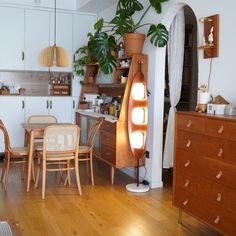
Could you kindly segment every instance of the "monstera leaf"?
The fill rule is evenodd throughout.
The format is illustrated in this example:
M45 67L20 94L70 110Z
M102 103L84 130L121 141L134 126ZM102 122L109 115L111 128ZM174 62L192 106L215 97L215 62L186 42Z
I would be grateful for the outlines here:
M158 14L160 14L162 9L161 7L161 3L168 1L169 0L149 0L150 4L155 10Z
M110 23L115 25L114 28L115 34L123 36L126 33L131 32L134 25L134 23L131 17L127 15L125 15L121 17L120 16L116 16L115 19L114 17Z
M167 44L168 38L168 32L166 28L163 24L160 24L156 25L151 25L147 34L148 38L150 35L150 40L152 44L159 47L163 47Z
M111 73L114 69L116 65L116 59L113 55L112 57L112 52L115 52L117 47L116 45L116 41L113 35L108 35L108 34L104 32L99 32L101 33L95 33L94 38L90 37L91 39L89 46L90 50L95 54L98 59L100 66L102 70L105 74L107 74Z
M98 31L101 31L104 25L104 19L102 18L98 20L94 25L94 29Z
M136 11L140 11L143 10L143 5L137 0L119 0L117 7L116 15L121 15L119 14L125 13L127 15L132 16Z

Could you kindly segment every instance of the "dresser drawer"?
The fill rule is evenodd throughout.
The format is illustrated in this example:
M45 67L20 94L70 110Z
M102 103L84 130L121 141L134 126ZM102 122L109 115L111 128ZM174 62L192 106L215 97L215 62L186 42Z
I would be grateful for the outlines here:
M176 147L179 148L183 149L186 151L192 152L197 154L201 154L202 152L203 147L204 143L204 136L200 134L188 132L189 131L177 130L178 134L177 136L177 140Z
M210 119L206 119L206 134L207 134L218 137L236 141L236 123L234 122L226 121L222 119L223 120Z
M204 132L205 126L205 118L200 118L188 115L179 115L177 112L177 128L193 132Z
M232 235L230 236L236 235L236 219L235 214L231 212L226 210L222 207L210 202L205 199L195 195L190 195L186 192L183 191L182 193L176 196L175 200L177 201L177 205L189 213L208 224L212 226L217 230L224 233L226 235Z
M102 145L101 148L101 158L107 162L113 165L117 164L116 163L116 153L115 149L113 149L104 145Z
M186 191L190 192L197 196L199 196L205 199L210 202L212 202L220 206L224 207L229 211L233 211L236 215L236 190L227 188L222 185L218 184L206 179L199 175L195 175L191 173L187 173L183 175L179 173L176 177L175 183L177 188L181 188L185 190Z
M115 150L116 148L116 136L115 134L104 131L101 131L100 134L100 143L101 147L103 145L105 145Z
M106 131L112 133L116 133L116 123L112 123L107 121L104 121L101 126L100 130Z
M205 139L203 143L202 149L200 150L200 154L214 159L219 161L231 164L236 166L236 142L234 141L226 140L218 138L211 137L209 136L205 136Z
M180 149L177 149L177 159L175 160L176 168L176 173L192 173L196 175L199 175L207 179L212 181L226 186L233 189L236 189L236 167L232 165L222 163L218 161L215 161L209 158L207 158L190 153Z

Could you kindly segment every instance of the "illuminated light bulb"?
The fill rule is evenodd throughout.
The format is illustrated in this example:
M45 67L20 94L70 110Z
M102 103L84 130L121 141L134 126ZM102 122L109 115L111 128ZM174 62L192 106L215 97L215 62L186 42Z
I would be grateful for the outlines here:
M145 110L143 108L137 107L136 109L135 107L132 111L132 122L135 124L140 125L138 124L143 124L145 121Z
M132 87L132 96L134 100L143 100L145 97L145 87L143 83L135 83Z
M139 149L143 148L144 144L144 135L143 133L139 131L136 131L132 133L131 136L131 147L135 149Z

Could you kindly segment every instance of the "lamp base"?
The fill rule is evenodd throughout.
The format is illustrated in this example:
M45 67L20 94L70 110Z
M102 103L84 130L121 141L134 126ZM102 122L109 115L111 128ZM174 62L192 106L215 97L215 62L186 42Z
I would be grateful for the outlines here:
M127 184L126 186L126 190L130 192L141 193L146 192L150 190L150 187L147 185L139 184L139 186L137 186L137 183L133 183L131 184Z

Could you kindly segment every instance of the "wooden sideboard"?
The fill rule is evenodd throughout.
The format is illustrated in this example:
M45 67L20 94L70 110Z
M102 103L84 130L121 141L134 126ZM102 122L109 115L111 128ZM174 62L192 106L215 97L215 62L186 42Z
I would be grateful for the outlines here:
M182 211L186 212L212 227L216 230L225 235L236 235L236 143L236 117L217 116L193 112L177 112L176 117L175 144L174 171L173 198L173 204L180 209L180 216L179 221L181 222Z

